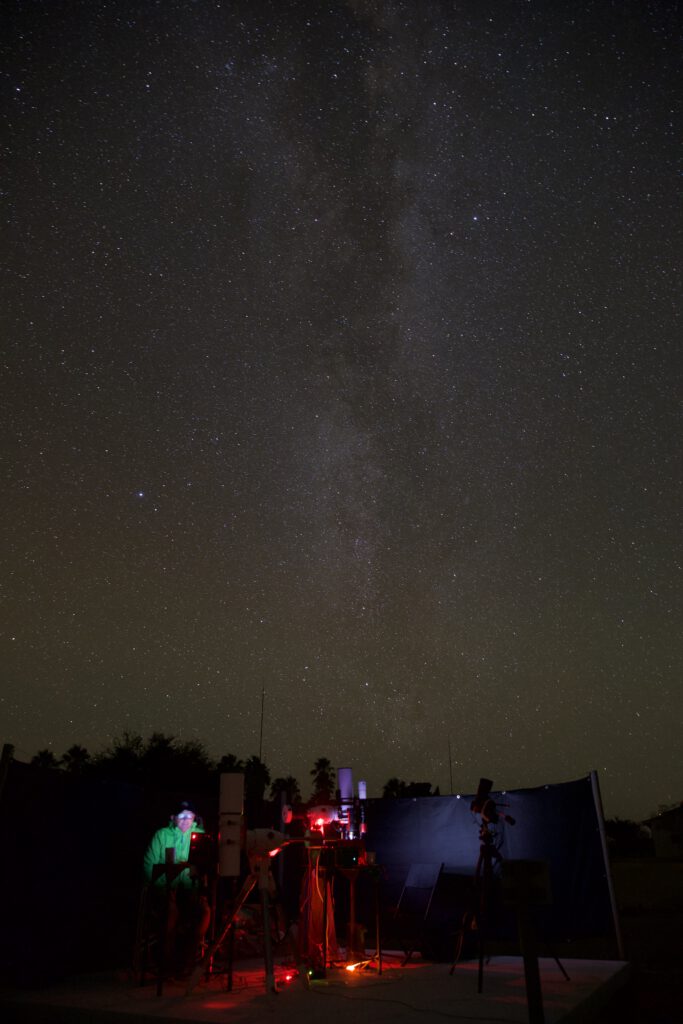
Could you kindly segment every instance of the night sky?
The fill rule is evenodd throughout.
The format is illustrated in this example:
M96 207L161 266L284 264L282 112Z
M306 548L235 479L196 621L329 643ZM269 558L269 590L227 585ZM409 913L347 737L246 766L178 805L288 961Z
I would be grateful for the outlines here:
M680 6L672 0L221 0L4 0L1 48L3 121L2 368L3 477L0 735L24 761L45 746L59 755L76 742L97 753L126 730L202 741L211 755L258 753L262 687L265 691L263 756L273 775L295 774L308 796L312 762L321 755L367 779L372 796L391 775L450 788L448 743L455 791L473 792L483 774L505 789L565 781L598 769L607 816L640 817L683 797L680 393Z

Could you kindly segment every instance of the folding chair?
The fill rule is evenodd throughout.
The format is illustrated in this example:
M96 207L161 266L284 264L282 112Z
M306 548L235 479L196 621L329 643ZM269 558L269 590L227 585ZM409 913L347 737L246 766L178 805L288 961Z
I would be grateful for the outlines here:
M444 867L444 862L439 864L433 863L415 863L410 865L394 914L394 920L401 919L416 924L417 928L411 928L412 937L408 948L403 950L405 954L402 964L407 964L421 940L431 908L434 895Z

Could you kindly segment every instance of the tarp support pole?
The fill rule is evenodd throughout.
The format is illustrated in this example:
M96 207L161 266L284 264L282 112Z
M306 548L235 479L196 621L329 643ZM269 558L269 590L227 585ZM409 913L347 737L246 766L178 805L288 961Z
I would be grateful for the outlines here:
M609 858L606 833L604 822L604 816L597 771L593 769L590 773L590 778L593 796L597 817L607 883L610 901L616 941L617 955L620 960L625 960L623 943L618 911Z

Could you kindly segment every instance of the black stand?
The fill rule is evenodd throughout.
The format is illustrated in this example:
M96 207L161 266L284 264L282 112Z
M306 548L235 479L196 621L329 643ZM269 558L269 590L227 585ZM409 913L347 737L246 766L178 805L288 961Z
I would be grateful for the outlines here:
M480 848L474 876L475 882L476 904L465 911L460 928L457 934L455 955L449 974L453 974L460 960L465 940L465 933L469 930L477 930L478 936L479 967L478 972L478 993L482 993L485 950L485 936L488 930L493 871L493 862L502 862L502 856L495 846L493 836L486 824L482 823L479 834Z

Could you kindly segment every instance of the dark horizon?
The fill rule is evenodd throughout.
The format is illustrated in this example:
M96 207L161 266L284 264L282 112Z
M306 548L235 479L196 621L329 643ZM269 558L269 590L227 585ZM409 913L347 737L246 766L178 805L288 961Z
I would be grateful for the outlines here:
M57 770L73 777L87 777L137 782L146 787L189 794L195 790L204 790L212 775L221 769L221 760L234 758L239 764L221 770L249 775L251 761L260 762L268 771L263 800L272 802L272 789L283 780L294 780L301 796L294 803L305 805L315 800L316 790L312 776L317 759L311 760L309 769L298 775L286 770L275 774L266 761L255 754L240 757L230 750L214 756L202 746L200 741L180 741L175 737L156 732L145 738L134 733L130 738L141 740L138 765L143 765L145 752L149 752L155 738L169 742L173 766L169 779L157 768L151 780L141 767L129 769L125 779L114 766L107 772L105 768L117 746L125 743L125 737L120 736L110 745L97 751L91 751L78 744L59 755L48 746L36 752L28 759L17 757L14 749L11 757L22 764L42 770ZM367 790L367 799L383 798L387 787L393 791L392 783L400 783L401 793L388 792L387 798L413 798L419 796L441 796L474 797L482 779L475 780L470 790L450 788L450 780L445 788L429 779L404 778L394 772L376 787L376 791ZM641 816L609 814L602 795L599 775L596 771L598 793L606 822L643 822L680 805L682 801L670 803L659 802L646 814ZM498 795L511 792L560 786L592 776L592 770L567 779L549 780L537 786L492 785L492 794ZM180 771L173 758L178 756L178 763L183 763L179 753L186 755L188 748L193 771L190 782ZM352 770L354 793L358 796L358 783L368 779ZM39 764L39 757L46 752L54 754L54 764ZM350 766L330 764L336 790L338 769ZM68 761L75 747L75 764ZM209 813L208 808L202 808L204 814ZM79 764L82 754L86 759Z

